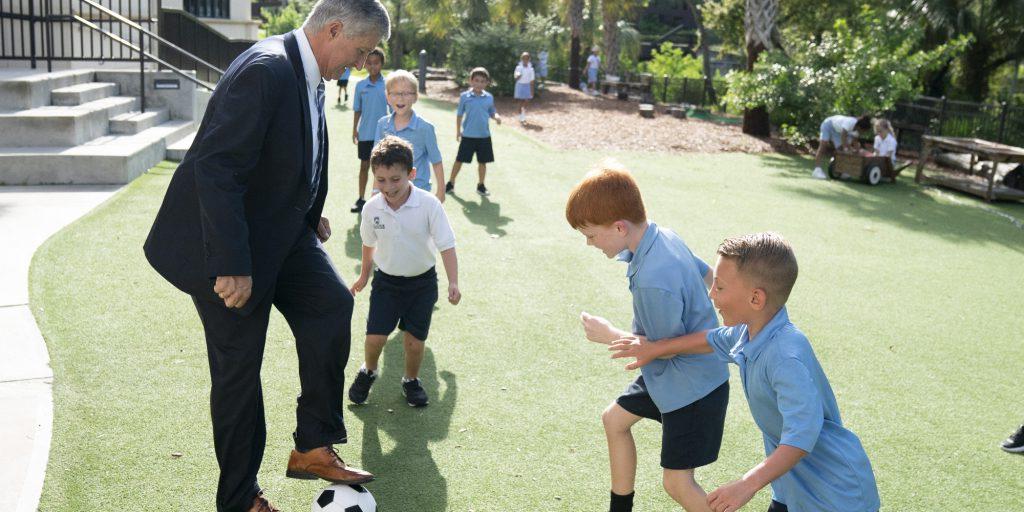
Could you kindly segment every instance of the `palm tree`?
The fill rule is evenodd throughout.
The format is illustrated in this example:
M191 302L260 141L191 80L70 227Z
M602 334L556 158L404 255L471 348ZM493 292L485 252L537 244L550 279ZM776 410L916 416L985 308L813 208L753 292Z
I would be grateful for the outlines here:
M700 39L700 48L703 64L704 84L705 94L711 104L718 104L717 95L714 89L711 65L710 44L709 37L703 22L703 17L701 11L697 9L696 3L692 0L686 0L686 4L688 8L692 13L696 22Z
M745 21L747 61L746 71L752 72L754 64L763 51L775 48L779 39L776 21L779 10L779 0L746 0ZM743 117L743 133L758 136L770 136L770 124L768 112L765 107L762 106L745 110Z

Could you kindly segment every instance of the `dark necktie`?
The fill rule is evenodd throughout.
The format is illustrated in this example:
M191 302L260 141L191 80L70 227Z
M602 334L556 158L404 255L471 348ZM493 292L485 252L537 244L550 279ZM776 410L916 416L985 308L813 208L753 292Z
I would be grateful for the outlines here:
M316 161L314 163L312 175L312 186L314 195L316 194L319 184L322 163L325 156L325 115L324 111L325 99L325 85L323 80L321 79L317 87L316 96L316 100L318 116L318 125L317 129L318 137L318 148Z

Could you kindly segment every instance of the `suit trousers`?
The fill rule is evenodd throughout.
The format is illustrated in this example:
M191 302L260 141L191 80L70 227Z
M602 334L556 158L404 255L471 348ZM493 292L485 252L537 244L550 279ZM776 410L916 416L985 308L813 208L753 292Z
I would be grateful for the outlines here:
M301 390L296 410L296 426L293 436L296 449L303 451L347 441L343 417L344 370L350 354L353 298L312 230L308 228L285 259L273 287L249 316L242 316L222 304L192 297L205 331L211 378L210 404L216 456L220 470L216 502L218 512L248 511L259 488L257 478L266 442L266 427L260 373L271 306L276 307L287 321L295 338Z

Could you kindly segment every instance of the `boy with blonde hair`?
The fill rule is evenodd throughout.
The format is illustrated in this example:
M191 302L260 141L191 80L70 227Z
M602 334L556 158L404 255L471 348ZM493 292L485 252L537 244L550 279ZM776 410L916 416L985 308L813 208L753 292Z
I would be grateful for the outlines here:
M708 505L716 512L731 512L741 509L763 486L772 485L772 501L768 512L876 512L881 505L869 459L857 436L843 426L835 396L806 336L790 322L785 305L798 275L797 260L788 242L776 233L760 233L726 239L720 246L710 295L726 326L654 343L631 336L613 343L614 357L636 357L629 370L658 362L659 358L688 354L716 354L722 361L737 363L752 416L761 431L767 458L737 480L723 485L708 495Z
M693 254L675 233L648 221L639 188L629 173L621 169L608 168L588 174L573 190L566 205L567 222L586 237L587 244L596 247L608 257L628 262L627 276L632 297L634 318L631 332L618 329L605 319L582 313L581 317L588 340L608 345L620 337L635 334L658 340L714 328L719 325L705 289L710 268ZM724 363L709 355L683 355L653 362L602 414L608 445L611 470L610 512L632 511L637 455L631 427L645 417L662 423L661 464L663 468L663 485L670 496L688 511L708 511L705 494L694 478L694 469L716 461L720 447L729 395L728 372Z
M445 182L441 155L438 145L434 126L416 114L412 107L418 99L417 80L413 74L405 70L396 70L388 75L385 84L387 100L392 111L390 115L380 118L378 122L375 137L375 144L388 135L394 135L407 141L412 145L413 157L413 165L417 170L413 184L426 191L431 191L430 171L427 169L432 169L438 188L434 195L442 204L446 198L443 186Z

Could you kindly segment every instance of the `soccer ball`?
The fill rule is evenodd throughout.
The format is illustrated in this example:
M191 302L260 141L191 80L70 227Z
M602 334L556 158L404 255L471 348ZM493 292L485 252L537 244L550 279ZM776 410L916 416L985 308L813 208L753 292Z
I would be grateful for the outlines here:
M311 512L376 512L376 503L371 493L364 487L360 485L352 485L336 484L328 487L321 492L313 503Z

